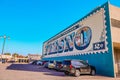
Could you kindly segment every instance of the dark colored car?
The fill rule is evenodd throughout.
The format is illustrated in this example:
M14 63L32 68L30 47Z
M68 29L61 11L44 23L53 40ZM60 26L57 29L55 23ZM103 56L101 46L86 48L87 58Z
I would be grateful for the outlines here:
M90 65L86 62L82 60L64 60L63 62L63 66L62 70L64 71L65 75L73 74L73 75L77 77L81 75L79 74L88 74L95 75L96 74L96 70L95 67Z
M6 60L4 59L2 59L2 63L6 63Z
M45 62L43 66L44 68L48 68L48 66L49 62Z
M61 71L61 70L63 66L62 61L56 61L55 68L55 70L60 71Z

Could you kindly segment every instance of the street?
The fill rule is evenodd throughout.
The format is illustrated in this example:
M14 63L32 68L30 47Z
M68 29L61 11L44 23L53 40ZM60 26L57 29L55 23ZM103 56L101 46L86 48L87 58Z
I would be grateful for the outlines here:
M14 64L9 63L1 64L0 62L0 80L120 80L120 78L114 78L102 76L95 75L97 76L86 75L82 75L78 77L70 76L65 76L63 72L58 72L54 70L51 70L44 68L41 66L27 64L13 63Z

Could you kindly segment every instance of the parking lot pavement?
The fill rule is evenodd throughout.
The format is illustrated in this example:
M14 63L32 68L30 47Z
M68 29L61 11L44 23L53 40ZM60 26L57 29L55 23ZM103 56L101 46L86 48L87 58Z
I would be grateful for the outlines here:
M63 72L58 72L54 70L50 70L42 67L40 66L25 64L13 63L15 64L6 63L4 64L0 64L0 80L120 80L120 78L114 78L102 76L97 76L99 75L94 76L86 75L82 75L78 77L70 76L65 76Z

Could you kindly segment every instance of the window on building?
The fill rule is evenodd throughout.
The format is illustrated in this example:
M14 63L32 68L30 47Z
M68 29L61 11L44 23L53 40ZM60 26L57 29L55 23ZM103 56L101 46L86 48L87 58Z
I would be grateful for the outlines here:
M111 18L111 23L113 27L115 27L120 28L120 20L118 20Z

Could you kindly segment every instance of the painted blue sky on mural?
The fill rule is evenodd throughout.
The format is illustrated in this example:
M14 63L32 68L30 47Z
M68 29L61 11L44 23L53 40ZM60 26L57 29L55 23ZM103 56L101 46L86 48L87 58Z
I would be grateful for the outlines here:
M10 36L11 39L10 40L6 40L5 49L4 51L6 52L15 53L19 53L25 55L26 55L29 53L36 53L41 54L42 52L42 45L44 41L45 41L56 34L64 29L68 26L70 25L84 16L92 10L98 6L101 5L107 1L108 0L98 0L100 1L92 0L91 2L87 2L87 0L82 0L84 1L78 0L61 0L63 1L57 0L0 0L0 36L5 35ZM120 0L110 0L110 3L117 6L120 6ZM0 54L1 52L3 41L3 39L0 39Z

